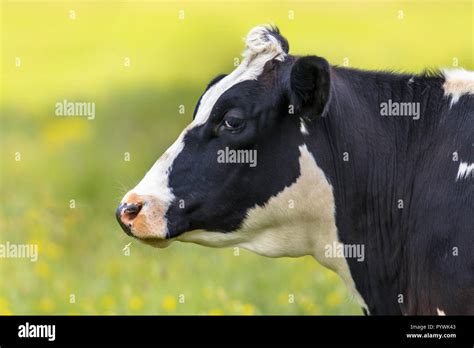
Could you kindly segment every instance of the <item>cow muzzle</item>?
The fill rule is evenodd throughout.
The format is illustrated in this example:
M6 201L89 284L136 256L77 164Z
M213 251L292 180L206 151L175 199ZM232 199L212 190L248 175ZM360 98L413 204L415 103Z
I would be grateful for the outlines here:
M140 195L132 192L128 192L116 210L116 217L120 225L126 234L156 246L161 246L160 241L166 241L168 235L166 217L165 219L166 208L164 203L156 197L145 195Z

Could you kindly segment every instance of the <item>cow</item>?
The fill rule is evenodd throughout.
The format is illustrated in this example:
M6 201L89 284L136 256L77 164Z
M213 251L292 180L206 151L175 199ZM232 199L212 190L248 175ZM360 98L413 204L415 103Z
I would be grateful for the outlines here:
M267 257L297 257L311 255L321 264L338 274L367 315L474 315L474 154L474 73L462 69L430 70L418 74L366 71L332 65L323 57L290 55L288 42L275 26L257 26L246 37L242 62L231 73L218 76L211 81L197 103L192 121L133 189L125 195L116 210L116 216L123 230L130 236L154 247L163 248L175 241L190 242L211 247L241 247Z

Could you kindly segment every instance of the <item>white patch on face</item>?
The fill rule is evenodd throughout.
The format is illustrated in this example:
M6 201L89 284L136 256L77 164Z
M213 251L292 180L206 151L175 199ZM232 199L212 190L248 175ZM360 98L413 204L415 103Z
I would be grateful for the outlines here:
M309 135L309 133L306 126L304 119L300 118L300 132L304 135Z
M229 233L198 231L187 232L177 237L178 241L191 242L212 247L223 247L238 246L268 257L296 257L311 255L322 264L337 273L343 280L351 293L359 302L362 306L367 307L361 297L356 290L346 259L342 257L325 257L325 249L327 245L341 244L338 239L335 221L335 206L332 187L328 182L323 172L316 163L314 158L304 144L300 148L300 175L296 182L274 196L262 207L258 206L251 209L239 230Z
M278 40L270 34L267 28L263 26L259 26L252 29L247 36L246 41L246 48L243 54L244 58L240 65L230 74L225 77L207 91L202 98L194 121L193 122L194 126L203 125L208 119L212 109L216 102L222 94L233 86L241 82L248 80L255 80L262 74L265 64L269 61L276 59L282 61L285 59L286 55Z
M451 96L451 101L450 106L453 106L459 99L462 95L467 94L474 94L474 72L461 69L446 69L442 71L445 79L443 86L445 92L445 96Z
M184 146L183 140L184 134L183 131L178 138L165 152L157 161L133 190L133 192L139 195L150 195L158 197L163 201L169 203L175 198L168 186L168 175L173 162L182 150Z
M444 316L446 315L444 311L438 308L436 308L438 316Z
M269 34L269 30L263 26L258 26L250 31L246 40L246 48L243 54L244 58L241 64L231 73L210 88L202 97L195 119L186 127L172 146L161 156L136 187L126 194L122 201L127 203L127 198L133 194L141 196L152 196L156 198L155 206L159 205L160 210L166 212L174 197L168 184L170 171L173 163L184 147L183 139L188 131L207 122L213 107L222 94L234 85L247 80L255 80L260 76L266 63L273 59L283 61L286 55L278 40ZM164 224L161 224L157 231L150 231L149 235L161 238L166 236L167 231L162 228L166 225L166 221L163 216ZM152 213L144 206L140 214ZM148 221L152 221L152 217L145 216Z
M139 216L133 223L132 233L139 238L145 236L157 238L166 238L168 233L167 228L167 221L164 215L174 198L174 196L168 184L170 170L173 162L184 146L183 139L185 132L182 132L178 138L157 161L138 184L124 196L121 203L130 203L131 199L137 200L139 196L145 202ZM140 232L136 229L141 225ZM158 210L161 216L156 216ZM139 222L145 220L145 224Z
M474 177L474 163L469 164L466 162L461 162L459 166L457 175L456 180L456 181L464 179L470 179Z

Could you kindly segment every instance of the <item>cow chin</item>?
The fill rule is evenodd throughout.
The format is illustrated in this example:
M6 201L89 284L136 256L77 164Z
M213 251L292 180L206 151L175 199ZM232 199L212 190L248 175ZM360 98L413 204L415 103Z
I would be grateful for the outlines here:
M142 242L153 247L163 249L169 246L174 240L172 239L163 239L151 238L148 238L144 239L138 239Z
M144 215L143 218L143 223L139 220L135 222L131 232L134 237L140 241L148 245L158 248L165 248L174 240L167 238L168 234L166 224L166 220L162 217L152 216L151 218Z
M184 222L188 221L180 217L169 220L169 217L166 217L165 210L161 204L157 204L157 200L149 200L148 203L132 223L131 234L137 239L146 244L158 248L165 248L173 242L181 235L186 232L188 225Z
M166 227L166 223L160 220L164 220L162 217L154 216L148 216L144 214L140 214L133 223L132 234L136 237L140 239L165 239L167 234Z

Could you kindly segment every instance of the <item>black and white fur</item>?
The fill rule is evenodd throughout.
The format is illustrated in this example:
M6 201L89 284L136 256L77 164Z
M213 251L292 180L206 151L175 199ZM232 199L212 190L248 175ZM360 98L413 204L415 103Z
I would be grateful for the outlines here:
M322 264L338 273L364 309L371 314L415 315L436 314L474 314L474 257L472 252L474 219L474 154L474 72L456 70L415 75L365 71L332 66L323 58L315 56L294 56L289 54L289 45L276 28L259 26L253 29L247 36L243 62L232 73L214 78L198 102L194 119L136 187L125 196L117 212L119 221L128 234L155 246L164 247L173 241L191 242L212 247L239 246L270 257L311 255ZM380 105L390 99L395 102L420 103L421 119L380 117ZM257 150L259 164L252 168L246 164L217 163L217 151L224 148ZM332 243L365 245L365 259L362 263L354 258L326 257L324 249Z

